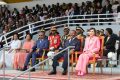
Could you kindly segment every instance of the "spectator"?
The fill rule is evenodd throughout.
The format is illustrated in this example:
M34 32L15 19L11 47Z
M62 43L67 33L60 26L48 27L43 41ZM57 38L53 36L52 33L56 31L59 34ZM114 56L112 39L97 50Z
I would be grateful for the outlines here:
M106 3L104 7L103 8L101 4L103 0L94 0L93 2L91 1L82 2L82 6L81 4L80 7L78 3L75 3L74 5L71 3L66 4L66 3L61 4L57 3L56 5L53 4L48 6L47 7L44 3L43 6L41 6L38 4L37 3L35 7L34 5L32 9L31 9L27 6L23 7L21 11L18 11L17 8L13 8L15 9L12 11L8 9L8 8L4 6L3 8L1 5L0 10L0 21L3 23L0 23L1 29L6 25L10 24L9 28L10 27L9 29L11 29L10 31L15 29L17 29L13 27L16 27L16 23L17 21L20 26L18 27L21 27L29 23L35 22L40 20L43 21L47 19L50 19L56 17L72 15L78 15L93 14L110 13L114 12L112 11L116 12L116 6L117 8L117 12L119 12L119 10L118 1L115 1L112 7L112 4L110 4L110 0L106 0ZM97 16L91 16L93 17L88 16L84 18L97 18ZM101 17L100 15L100 18L104 18L107 16L102 15ZM110 14L109 16L106 17L112 17ZM83 18L82 16L79 18ZM111 20L113 19L109 20L109 21L113 21ZM91 20L89 21L93 21L95 20ZM105 20L101 20L99 21L103 21ZM83 22L85 21L80 21ZM113 7L113 11L112 9ZM97 21L96 19L95 21Z
M21 48L21 40L20 42L19 37L17 33L16 32L13 36L13 40L11 42L10 46L10 50L5 52L5 63L3 63L4 57L3 59L3 54L1 55L0 62L0 68L4 67L2 66L11 67L12 68L13 67L13 63L14 55L16 52L17 51Z
M79 15L80 13L80 9L77 3L75 3L74 6L74 15Z
M112 6L113 13L117 13L117 7L119 6L119 2L117 1L115 1Z
M106 3L102 10L102 13L112 13L113 12L112 9L112 5L111 5L109 0L106 0Z

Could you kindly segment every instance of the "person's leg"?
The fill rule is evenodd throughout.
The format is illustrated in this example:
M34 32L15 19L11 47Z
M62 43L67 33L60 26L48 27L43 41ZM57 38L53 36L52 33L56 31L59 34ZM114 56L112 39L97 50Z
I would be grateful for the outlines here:
M82 54L80 55L75 68L76 71L80 72L82 69L83 60L84 54Z
M31 58L33 53L29 53L26 58L24 66L25 67L21 70L23 71L27 70L27 67L29 63L30 59Z
M59 65L58 60L59 58L60 60L61 56L62 58L64 53L60 53L62 54L59 54L53 58L53 64L52 65L53 69L49 74L49 75L56 74L56 67Z
M36 58L40 57L41 55L42 57L42 53L33 53L32 56L32 65L33 67L36 63L34 62L36 62Z
M119 48L117 51L117 58L118 62L117 60L117 65L120 65L119 62L120 50Z
M82 72L84 73L82 74L86 74L86 67L88 63L90 55L89 57L89 54L84 54L83 56L83 60L81 66L82 66L81 71ZM90 54L91 54L91 53L90 52Z
M64 53L64 57L63 55L64 59L62 66L64 70L67 70L68 64L68 53Z
M67 74L68 62L68 53L64 53L64 57L63 55L64 59L62 66L62 67L64 70L62 74L65 75Z
M33 67L36 63L36 58L40 57L41 55L42 57L42 53L38 53L34 52L32 55L32 65ZM30 71L35 71L35 68L34 68Z
M103 52L103 56L107 58L107 56L109 52L109 50L104 50ZM108 67L108 61L104 60L103 63L104 66Z

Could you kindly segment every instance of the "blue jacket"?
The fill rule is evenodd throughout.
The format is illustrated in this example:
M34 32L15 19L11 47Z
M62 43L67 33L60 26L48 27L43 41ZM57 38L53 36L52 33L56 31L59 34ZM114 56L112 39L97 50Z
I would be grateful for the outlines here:
M33 49L34 52L36 49L39 49L39 52L43 51L43 49L48 49L49 47L49 43L48 39L44 38L45 39L40 40L42 39L38 39L32 49Z

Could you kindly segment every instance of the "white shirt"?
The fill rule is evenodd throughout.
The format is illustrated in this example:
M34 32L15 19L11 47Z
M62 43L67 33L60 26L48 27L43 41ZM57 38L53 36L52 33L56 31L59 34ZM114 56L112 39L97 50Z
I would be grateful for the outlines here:
M21 41L19 40L13 40L10 45L11 49L17 49L21 47Z

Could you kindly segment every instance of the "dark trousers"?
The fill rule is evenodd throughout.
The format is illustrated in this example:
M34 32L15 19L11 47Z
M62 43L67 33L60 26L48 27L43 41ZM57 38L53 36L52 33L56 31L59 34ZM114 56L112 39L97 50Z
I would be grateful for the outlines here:
M64 52L60 54L59 54L53 58L53 62L52 66L54 71L56 71L56 67L59 66L59 63L58 61L62 56L64 60L63 62L62 67L64 70L67 70L68 64L68 55L67 51L65 52Z
M117 52L117 59L118 61L119 59L120 53L120 49L118 49ZM118 64L118 62L117 60L117 64Z
M108 53L111 51L109 50L104 50L103 52L103 56L107 57Z
M33 52L29 54L28 54L26 58L26 60L24 66L28 66L29 63L31 58L32 58L32 66L34 66L36 61L36 58L42 56L42 53L39 53Z

